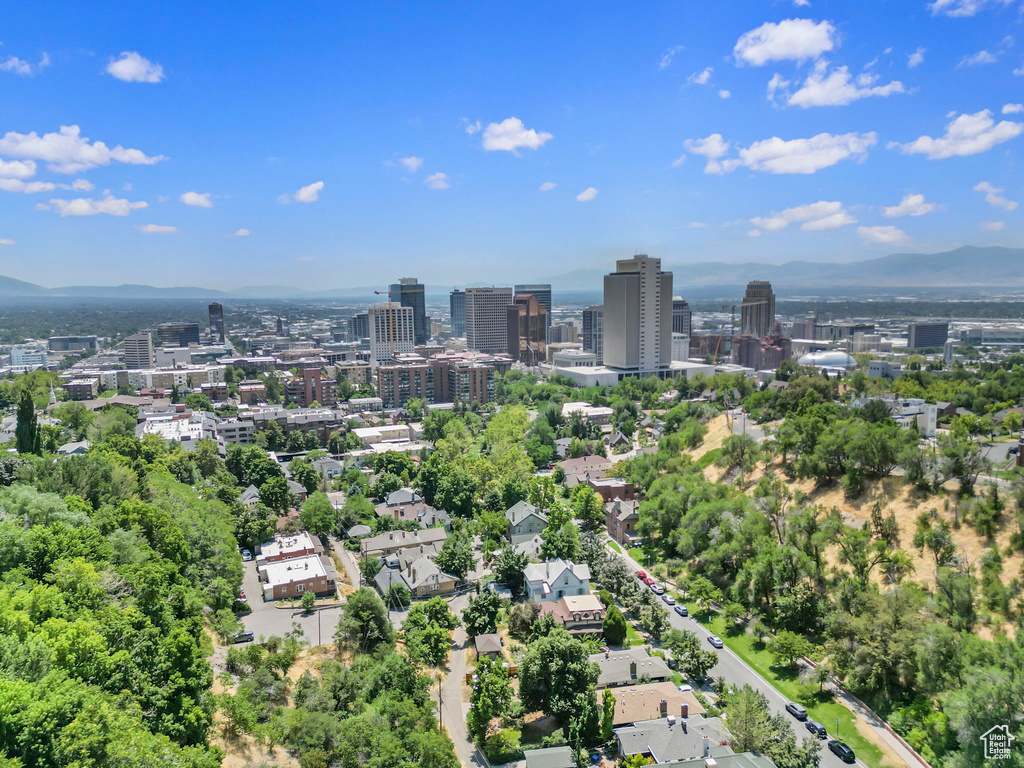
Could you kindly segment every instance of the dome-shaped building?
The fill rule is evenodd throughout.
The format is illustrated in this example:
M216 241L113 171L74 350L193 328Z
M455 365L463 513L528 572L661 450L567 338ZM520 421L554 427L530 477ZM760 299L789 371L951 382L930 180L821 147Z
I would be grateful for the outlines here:
M839 369L847 369L856 367L857 363L850 355L840 350L825 350L811 353L804 355L797 361L799 365L810 365L818 368Z

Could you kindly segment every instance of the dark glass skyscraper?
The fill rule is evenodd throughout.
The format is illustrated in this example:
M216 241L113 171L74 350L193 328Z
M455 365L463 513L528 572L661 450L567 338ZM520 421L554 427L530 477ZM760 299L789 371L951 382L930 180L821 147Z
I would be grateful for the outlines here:
M465 291L456 289L451 292L450 297L450 310L452 334L453 337L462 338L466 336L466 296Z
M390 285L390 300L398 303L405 307L409 307L413 310L414 340L416 345L426 345L430 335L425 312L425 286L419 283L416 278L401 278L399 283Z
M225 329L223 307L221 303L215 302L210 304L208 308L210 329L213 333L217 334L221 343L225 342Z
M687 302L682 297L673 297L673 311L672 332L690 336L692 324L692 312Z

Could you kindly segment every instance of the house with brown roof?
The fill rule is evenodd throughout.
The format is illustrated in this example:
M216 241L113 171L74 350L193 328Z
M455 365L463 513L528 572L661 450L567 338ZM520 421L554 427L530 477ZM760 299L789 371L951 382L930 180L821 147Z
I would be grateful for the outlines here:
M635 647L619 651L607 651L589 656L589 660L599 666L599 677L596 685L598 689L617 686L637 685L641 679L654 682L668 680L673 675L663 658L649 656L646 647Z
M429 528L413 531L390 531L360 540L360 552L363 557L383 557L397 552L402 549L426 544L443 543L447 538L447 532L442 528Z
M606 609L598 596L593 594L584 595L565 595L559 600L552 602L544 602L540 604L540 615L550 614L560 626L564 627L572 635L599 634L603 632L603 622L606 615Z
M680 692L672 682L659 682L640 685L625 686L614 689L615 707L613 718L614 726L627 725L642 721L669 717L686 718L692 715L702 715L706 712L692 692ZM600 703L604 692L598 692L597 696Z

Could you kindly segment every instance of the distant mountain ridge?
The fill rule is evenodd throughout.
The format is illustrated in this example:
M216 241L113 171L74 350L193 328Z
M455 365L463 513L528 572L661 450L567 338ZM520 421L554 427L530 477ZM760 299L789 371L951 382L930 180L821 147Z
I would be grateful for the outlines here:
M677 292L685 292L686 286L705 288L740 285L752 280L767 279L790 288L917 288L938 287L1024 289L1024 248L963 246L954 250L936 254L900 253L863 261L840 263L793 261L781 264L706 262L675 264L665 262L664 268L674 273ZM346 298L373 299L375 288L365 286L313 291L283 286L249 286L227 291L197 287L157 287L146 285L44 287L9 277L0 276L0 296L27 297L231 299L315 299ZM558 275L538 282L550 282L556 290L598 290L608 269L587 269ZM436 296L446 294L454 286L426 285L426 294Z

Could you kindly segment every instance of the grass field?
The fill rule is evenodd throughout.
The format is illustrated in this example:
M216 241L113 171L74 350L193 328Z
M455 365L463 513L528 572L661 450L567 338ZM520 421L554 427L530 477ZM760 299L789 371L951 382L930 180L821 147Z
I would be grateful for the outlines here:
M612 549L616 552L620 554L622 553L622 549L621 548L616 542L610 540L609 544Z
M724 640L727 646L759 674L790 700L797 701L800 684L796 674L780 667L773 667L772 656L747 633L727 631L726 621L717 615L707 626ZM862 737L853 724L853 714L843 705L831 700L817 700L806 706L809 718L824 724L831 738L838 738L849 745L855 752L858 759L871 768L881 768L882 753L876 746ZM837 717L840 721L838 733L836 723ZM796 723L795 727L802 728L802 723ZM827 748L823 742L823 749Z

